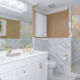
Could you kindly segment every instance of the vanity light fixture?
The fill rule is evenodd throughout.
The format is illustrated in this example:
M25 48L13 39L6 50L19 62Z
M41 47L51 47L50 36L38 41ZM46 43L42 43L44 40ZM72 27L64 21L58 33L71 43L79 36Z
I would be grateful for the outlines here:
M8 9L15 12L22 13L27 11L27 5L22 2L18 0L0 0L0 7Z

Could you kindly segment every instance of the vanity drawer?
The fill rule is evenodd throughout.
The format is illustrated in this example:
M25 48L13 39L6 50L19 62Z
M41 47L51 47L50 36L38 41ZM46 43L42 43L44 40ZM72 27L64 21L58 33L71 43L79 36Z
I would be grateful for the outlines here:
M29 69L29 65L27 65L27 62L24 66L22 63L14 62L13 63L2 65L0 67L0 74L8 72L13 71L25 66L28 70ZM21 66L20 67L20 65L21 65Z
M28 77L29 79L30 74L30 70L29 66L25 65L27 66L24 66L20 68L13 70L9 72L4 73L0 75L0 80L19 80L23 78L24 78L24 80L26 80Z
M18 68L16 71L16 78L20 78L24 76L29 76L30 74L30 66L26 66L28 65L21 67L23 68Z

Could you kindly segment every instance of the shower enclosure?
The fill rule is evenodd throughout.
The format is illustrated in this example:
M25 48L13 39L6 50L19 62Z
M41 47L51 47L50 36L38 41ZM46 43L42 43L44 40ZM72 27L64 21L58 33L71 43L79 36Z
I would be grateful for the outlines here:
M72 7L72 50L71 48L72 52L72 72L79 74L80 74L80 7Z

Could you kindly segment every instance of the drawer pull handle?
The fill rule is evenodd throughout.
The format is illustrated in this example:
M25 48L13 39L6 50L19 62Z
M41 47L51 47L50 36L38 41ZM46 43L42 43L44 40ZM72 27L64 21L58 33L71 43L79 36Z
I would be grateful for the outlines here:
M41 62L40 64L40 69L44 68L43 67L43 64Z

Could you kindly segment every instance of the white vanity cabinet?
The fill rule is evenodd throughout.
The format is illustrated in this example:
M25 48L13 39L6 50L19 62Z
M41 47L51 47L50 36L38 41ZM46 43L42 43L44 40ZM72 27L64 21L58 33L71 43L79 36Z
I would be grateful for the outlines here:
M31 57L26 58L18 60L15 60L15 61L0 65L0 80L47 80L47 54L41 54L39 55L38 55Z
M28 68L25 69L25 67L21 68L18 69L14 70L13 70L9 72L4 73L0 75L0 80L31 80L31 75L30 77L29 71L28 73L26 69Z
M37 37L47 37L47 16L45 16L37 12L35 14L35 22L34 20L35 24L35 28L34 31L35 29L34 34L35 32L34 36Z

